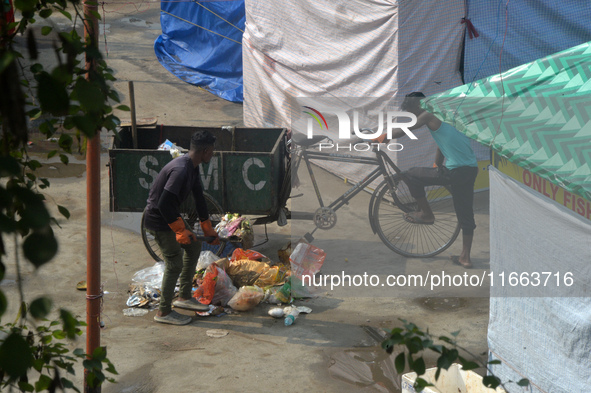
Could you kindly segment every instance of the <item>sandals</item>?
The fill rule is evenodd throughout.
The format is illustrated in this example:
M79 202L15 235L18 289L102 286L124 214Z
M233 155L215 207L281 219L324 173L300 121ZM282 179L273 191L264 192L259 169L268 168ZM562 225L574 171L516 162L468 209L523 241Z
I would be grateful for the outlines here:
M414 224L429 225L433 225L435 221L435 220L431 221L427 221L416 215L417 213L418 212L413 212L416 214L410 213L405 213L403 216L404 220L410 223Z
M209 311L209 306L201 303L194 298L191 298L187 300L176 299L172 304L173 306L181 309L185 309L193 311Z
M154 321L161 323L169 324L174 325L184 325L188 324L192 322L192 317L178 313L174 311L172 311L165 316L161 316L155 315L154 317Z

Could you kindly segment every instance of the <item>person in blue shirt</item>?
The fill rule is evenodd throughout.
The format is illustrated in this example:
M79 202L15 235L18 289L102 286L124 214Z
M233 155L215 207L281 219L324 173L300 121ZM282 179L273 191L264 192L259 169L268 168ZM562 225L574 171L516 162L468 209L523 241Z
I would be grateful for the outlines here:
M434 167L415 167L403 172L404 179L412 196L416 200L419 210L415 212L406 213L404 217L406 221L416 224L425 225L432 225L436 219L426 197L425 187L432 185L449 186L452 195L454 208L462 230L463 245L460 256L451 256L453 262L467 268L472 268L472 262L470 256L475 224L473 208L474 190L474 184L478 171L477 160L470 143L470 139L451 125L443 122L420 106L420 100L426 96L421 92L414 92L407 95L402 104L402 110L412 113L417 117L417 122L410 130L418 129L423 126L427 126L438 147L436 154ZM405 132L393 132L393 139L402 136Z

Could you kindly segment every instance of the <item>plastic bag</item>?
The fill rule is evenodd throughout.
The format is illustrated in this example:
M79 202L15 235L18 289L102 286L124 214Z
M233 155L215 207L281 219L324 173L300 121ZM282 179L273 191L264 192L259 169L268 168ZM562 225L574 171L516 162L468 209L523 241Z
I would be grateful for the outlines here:
M295 248L290 256L291 270L291 294L293 298L314 297L321 289L310 285L311 280L314 275L320 271L326 257L326 253L322 249L306 243L299 243Z
M211 303L214 297L217 279L218 277L218 270L216 264L210 264L206 270L203 280L202 284L194 291L193 297L197 299L201 303L207 305Z
M235 285L238 287L254 285L262 288L279 284L284 280L286 273L286 268L281 268L277 266L271 267L267 263L255 261L253 260L243 259L231 263L226 270L227 274L231 277Z
M210 265L220 259L219 258L219 257L215 255L212 251L206 250L208 251L202 251L200 254L196 268L197 272L198 271L205 269Z
M226 306L231 298L236 294L238 290L233 284L231 278L227 275L225 271L218 267L217 269L218 273L217 280L215 287L215 293L212 300L212 304L219 304L222 306Z
M267 257L262 254L252 250L238 248L233 251L232 256L228 259L232 262L245 259L259 261L270 261Z
M161 261L156 263L154 266L137 271L132 278L132 281L138 284L142 284L148 287L159 289L161 288L162 280L164 272L165 263Z
M231 298L227 305L233 309L239 311L247 311L252 309L258 305L264 296L264 292L261 288L254 286L245 286L240 288L236 294Z

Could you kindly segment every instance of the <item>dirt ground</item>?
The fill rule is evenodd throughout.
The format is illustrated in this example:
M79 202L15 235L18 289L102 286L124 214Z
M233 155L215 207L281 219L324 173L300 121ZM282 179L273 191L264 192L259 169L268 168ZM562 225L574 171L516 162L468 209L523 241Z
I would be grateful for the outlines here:
M271 391L300 392L399 391L400 377L394 370L393 359L379 349L380 330L400 326L399 318L412 321L434 333L448 334L460 329L459 342L480 358L484 358L487 347L488 297L481 294L443 297L383 292L378 294L347 288L322 292L319 297L296 302L311 307L313 313L299 317L291 328L266 315L271 305L260 305L253 311L219 317L197 318L189 325L180 327L158 324L153 321L154 311L143 317L126 317L121 313L126 306L128 286L134 273L155 263L144 248L140 235L138 214L109 213L108 135L103 135L101 158L101 279L105 293L101 315L105 325L101 333L101 341L120 374L115 385L106 384L103 392L156 392ZM154 39L160 34L158 3L148 2L140 14L131 7L107 8L107 24L101 24L108 41L108 60L118 80L115 85L124 101L128 100L127 81L134 80L138 117L158 117L158 123L172 125L217 126L242 124L242 106L224 101L196 87L186 84L167 72L156 60L152 47ZM70 220L58 219L62 228L55 228L60 252L52 262L35 271L27 265L23 272L25 293L29 301L42 294L49 295L57 306L69 309L82 319L86 318L85 292L76 290L76 283L86 279L86 183L85 160L73 156L68 168L51 160L43 169L52 182L46 197L55 217L59 217L56 205L66 206L71 212ZM344 207L336 229L318 234L315 244L328 252L322 273L335 274L345 271L355 274L365 271L382 276L393 273L409 273L430 268L461 274L465 271L449 262L449 256L458 252L459 241L448 251L432 259L408 259L394 254L372 233L367 220L367 195L360 195L358 204ZM477 268L488 268L488 194L477 195L476 206L477 231L472 258ZM277 258L277 250L306 231L295 221L284 227L268 224L268 242L255 249L272 258ZM15 315L16 286L15 268L9 257L8 275L0 285L9 297L8 321ZM339 179L320 171L318 178L329 194L336 195L344 186ZM223 329L229 333L221 338L208 337L209 329ZM264 227L255 227L258 242L264 240ZM70 346L85 348L85 335ZM363 257L351 257L351 248L363 251ZM81 385L83 369L79 365L75 379ZM308 179L302 178L303 188L310 185Z

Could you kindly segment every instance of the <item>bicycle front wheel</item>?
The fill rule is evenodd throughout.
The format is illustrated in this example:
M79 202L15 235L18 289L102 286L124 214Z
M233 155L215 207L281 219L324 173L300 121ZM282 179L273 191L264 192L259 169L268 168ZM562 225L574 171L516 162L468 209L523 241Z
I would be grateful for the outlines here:
M451 195L445 187L438 186L426 187L427 197L435 216L435 224L429 225L412 223L405 220L404 214L417 210L417 206L406 185L402 180L394 176L392 180L394 188L385 180L377 187L374 193L371 214L372 226L386 246L395 252L406 257L432 257L446 250L456 239L460 231L460 227L455 212Z
M181 206L181 216L189 225L193 231L199 236L203 236L203 232L200 226L198 214L195 208L195 204L191 196ZM143 242L148 252L153 259L157 261L164 261L162 253L155 239L146 229L144 224L145 216L145 210L141 220L141 234ZM204 193L205 201L206 199L210 219L214 228L220 222L224 214L223 210L216 200L208 194ZM218 256L222 254L227 243L220 241L220 245L210 245L205 242L202 243L202 251L210 250Z

